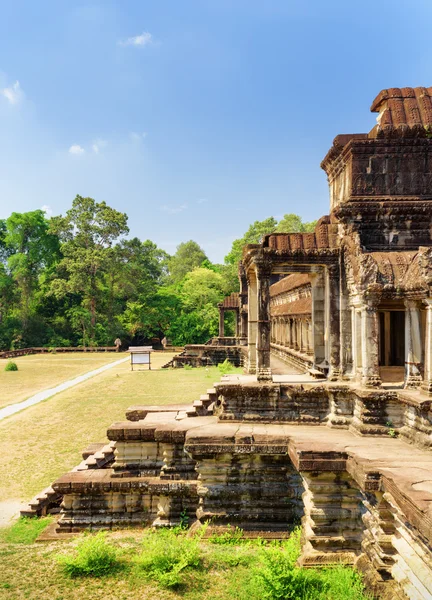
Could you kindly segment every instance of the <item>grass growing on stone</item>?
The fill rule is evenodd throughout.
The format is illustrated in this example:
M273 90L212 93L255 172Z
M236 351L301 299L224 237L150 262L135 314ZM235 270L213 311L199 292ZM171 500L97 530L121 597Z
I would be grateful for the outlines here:
M59 384L121 358L125 354L109 353L72 353L68 354L41 354L13 358L18 367L18 371L5 371L5 367L10 363L9 359L0 359L0 408L16 402L20 402L43 390L54 387Z
M220 378L217 367L186 370L182 369L159 370L173 356L167 353L153 353L152 358L153 370L131 371L128 363L121 364L91 379L0 422L0 452L2 459L0 466L0 512L2 501L16 500L27 502L36 494L81 461L81 451L93 442L106 442L106 429L114 422L125 420L125 410L132 404L160 405L174 403L190 403L197 399Z
M259 540L215 544L200 537L189 537L185 531L167 531L145 532L133 530L81 536L68 541L26 545L0 544L0 598L7 600L50 598L58 600L87 600L94 599L123 600L136 598L202 600L277 600L282 599L311 600L367 600L360 577L353 569L341 566L319 570L298 568L294 565L299 553L299 532L283 543L265 543ZM74 565L71 571L65 568L65 564Z

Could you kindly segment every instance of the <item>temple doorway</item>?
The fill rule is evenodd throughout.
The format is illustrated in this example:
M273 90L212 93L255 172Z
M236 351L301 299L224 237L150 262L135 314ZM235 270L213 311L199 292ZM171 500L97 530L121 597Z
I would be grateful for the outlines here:
M379 359L381 380L384 382L403 382L404 378L405 356L405 310L379 310Z

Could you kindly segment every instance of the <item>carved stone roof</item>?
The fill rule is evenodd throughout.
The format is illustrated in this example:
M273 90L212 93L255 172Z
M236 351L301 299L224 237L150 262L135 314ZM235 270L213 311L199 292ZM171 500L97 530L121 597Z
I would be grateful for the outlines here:
M239 293L238 293L233 292L230 296L225 297L223 301L218 305L226 309L230 309L239 308Z
M326 223L328 222L321 223L317 224L314 233L275 233L264 236L263 247L268 247L280 253L306 250L317 250L337 247L337 226Z
M309 274L297 273L295 274L291 274L285 277L276 283L270 286L270 292L271 298L285 292L287 292L306 285L310 285Z
M371 107L371 111L380 113L378 120L380 129L391 129L403 127L417 128L416 127L432 128L432 87L418 87L414 88L406 87L404 88L391 88L382 90L374 100Z
M272 316L310 315L312 310L312 300L311 296L307 296L309 297L300 298L291 302L289 302L271 307L270 311Z

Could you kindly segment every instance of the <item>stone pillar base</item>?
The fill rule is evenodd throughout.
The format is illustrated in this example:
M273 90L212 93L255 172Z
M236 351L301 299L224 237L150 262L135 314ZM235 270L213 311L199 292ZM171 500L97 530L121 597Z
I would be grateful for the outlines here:
M379 376L363 376L361 380L361 384L366 387L376 388L381 386L382 382Z
M272 381L272 372L270 368L260 368L257 373L257 380L260 381Z
M432 396L432 380L425 380L421 385L421 390L431 396Z
M421 375L409 375L406 380L404 386L405 389L416 389L418 388L422 385L423 381Z
M341 373L339 369L332 369L328 375L328 380L331 381L336 381L340 379L341 375Z

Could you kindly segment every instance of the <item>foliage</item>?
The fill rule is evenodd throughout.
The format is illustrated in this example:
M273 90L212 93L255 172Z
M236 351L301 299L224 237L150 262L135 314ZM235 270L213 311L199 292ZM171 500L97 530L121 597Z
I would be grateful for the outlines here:
M82 296L81 308L90 312L90 323L87 331L91 342L95 340L95 334L97 307L103 290L103 277L107 270L112 256L111 247L118 238L128 232L127 215L107 206L105 202L97 203L91 198L76 196L71 209L67 212L65 217L52 217L50 229L52 233L57 235L62 242L61 249L63 257L57 266L57 276L51 282L50 289L52 294L59 299L71 292ZM83 343L85 336L85 330L83 325Z
M219 371L221 375L225 375L233 372L235 369L234 365L227 359L225 359L223 363L219 363L217 366Z
M373 600L364 591L360 575L353 568L340 566L322 569L301 569L296 566L298 551L297 538L281 542L257 540L240 540L239 544L211 544L201 536L189 537L179 527L175 530L154 530L145 533L135 531L108 533L106 539L115 538L115 546L121 548L117 554L118 566L106 571L111 577L97 577L92 573L78 581L71 579L68 573L54 568L58 554L58 547L39 545L0 545L2 568L0 588L7 591L5 597L12 599L31 596L37 598L46 596L46 589L54 598L68 598L75 593L83 600L106 597L131 598L183 598L208 600L216 598L220 600L258 600L280 598L297 598L301 600ZM77 557L76 540L67 540L62 543L63 552ZM269 586L262 582L266 572L272 579ZM141 562L141 555L147 557ZM93 535L84 539L97 537Z
M222 533L213 532L209 539L210 542L214 544L225 545L234 545L238 544L242 541L243 537L243 531L241 528L228 525L227 530Z
M301 218L298 215L291 213L285 215L277 225L275 232L290 233L313 232L315 228L317 221L307 222L303 222Z
M12 361L8 361L6 365L5 366L5 371L9 372L10 371L18 371L18 367L16 363Z
M225 257L225 263L237 266L238 263L241 259L244 245L258 243L264 235L271 233L276 229L277 222L272 216L262 221L255 221L249 228L242 238L237 239L233 242L231 250Z
M200 267L204 261L208 260L206 254L196 242L190 240L177 246L176 252L170 259L168 264L170 275L170 279L172 283L179 283L186 275L188 273L197 267Z
M6 219L0 220L0 349L15 349L32 346L112 345L117 336L127 345L143 345L151 342L152 338L169 338L173 344L204 343L218 334L218 302L238 288L238 265L244 245L259 242L262 236L277 230L309 231L314 223L303 223L298 215L287 214L279 223L272 217L253 223L242 237L235 241L223 264L213 264L198 244L191 240L180 244L171 257L150 240L127 239L127 215L91 198L77 195L66 215L49 218L40 210L12 214ZM228 313L225 320L225 335L234 335L234 314Z
M32 544L40 534L52 521L52 517L37 518L21 517L11 526L4 529L0 529L0 542L14 544Z
M136 567L143 577L155 580L164 588L176 588L185 584L188 571L201 568L202 559L197 538L188 537L184 534L176 535L176 532L168 530L161 530L156 532L150 532L144 537L142 553L136 558Z
M57 560L61 566L64 573L71 577L83 577L88 576L99 577L109 575L121 569L123 565L119 558L119 554L117 550L106 541L106 532L100 532L94 535L90 535L86 536L79 542L74 555L60 555Z

